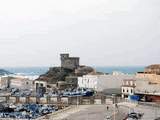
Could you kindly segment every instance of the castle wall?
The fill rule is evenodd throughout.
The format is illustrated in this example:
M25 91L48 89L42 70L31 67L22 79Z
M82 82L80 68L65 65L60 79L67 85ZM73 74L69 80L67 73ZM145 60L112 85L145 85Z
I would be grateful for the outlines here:
M71 69L77 69L75 68L79 67L79 58L77 57L69 57L69 54L61 54L61 67Z

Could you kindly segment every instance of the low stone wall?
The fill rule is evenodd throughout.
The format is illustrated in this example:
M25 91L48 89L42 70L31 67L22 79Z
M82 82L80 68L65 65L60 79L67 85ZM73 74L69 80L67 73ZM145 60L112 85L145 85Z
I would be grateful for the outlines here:
M47 104L47 98L44 97L40 98L40 99L39 103L42 104Z
M62 103L68 104L68 97L62 97L61 100Z
M36 103L37 99L36 101L36 97L29 97L29 103Z
M98 104L96 105L102 104L102 103L101 99L95 99L94 102L94 104Z
M16 103L16 97L9 97L8 99L7 97L8 101L6 102L12 103Z
M20 97L19 100L20 103L26 103L26 99L28 98L25 97Z
M111 104L113 103L112 99L109 99L104 97L98 98L93 96L91 97L84 97L80 96L74 97L43 97L39 98L33 97L19 97L7 96L6 98L4 97L0 97L0 99L6 100L6 102L11 103L33 103L48 104L61 104L61 103L69 105L77 105L77 104L81 105L96 104Z
M58 102L56 97L51 98L53 97L50 98L50 103L55 104Z
M1 97L0 100L0 102L6 101L7 98L5 97Z

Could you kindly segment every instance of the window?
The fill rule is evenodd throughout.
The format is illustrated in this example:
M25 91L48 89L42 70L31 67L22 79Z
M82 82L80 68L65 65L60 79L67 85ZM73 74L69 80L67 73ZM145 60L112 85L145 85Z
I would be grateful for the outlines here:
M133 90L131 88L131 93L133 93Z
M127 92L128 94L128 90L127 88Z
M38 89L39 85L40 84L36 83L36 91Z
M130 85L132 86L133 85L133 81L130 81Z
M26 82L26 86L27 85L30 83Z
M49 85L47 85L47 88L51 88L51 86Z
M123 89L123 92L125 92L125 89Z
M41 82L40 87L43 87L43 84Z
M129 85L128 81L126 81L126 85Z

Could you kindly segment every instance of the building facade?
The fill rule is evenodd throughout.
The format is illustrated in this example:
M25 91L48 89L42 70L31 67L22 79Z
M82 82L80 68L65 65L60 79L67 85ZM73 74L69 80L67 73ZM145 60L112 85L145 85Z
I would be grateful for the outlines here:
M125 79L124 81L123 79L121 90L122 94L122 98L128 98L128 96L133 95L134 95L134 93L136 85L136 80L132 79Z
M5 89L9 87L9 77L7 76L1 76L0 79L0 87L1 89Z
M98 77L97 75L85 75L81 77L78 77L78 87L85 88L90 88L96 90L97 90L98 86L97 87Z
M9 80L9 88L26 89L34 90L34 80L31 80L23 76L12 76L14 77L10 77Z

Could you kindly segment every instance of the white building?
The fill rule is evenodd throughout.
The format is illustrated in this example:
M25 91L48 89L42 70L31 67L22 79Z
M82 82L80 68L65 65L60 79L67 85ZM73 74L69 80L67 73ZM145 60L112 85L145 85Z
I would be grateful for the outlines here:
M35 86L34 86L36 90L40 87L44 87L47 88L47 82L42 80L36 80L35 82Z
M97 88L98 79L98 75L85 75L82 77L78 77L78 86L84 88L91 88L96 90Z
M0 79L0 88L3 89L7 88L9 85L9 77L7 76L1 76Z
M134 95L136 84L136 80L134 79L127 79L123 80L121 91L122 93L122 98L128 98L128 96L133 95Z
M34 80L31 80L27 78L24 76L10 76L9 79L9 87L11 88L26 89L34 90Z
M102 91L108 89L119 89L121 92L121 88L122 82L124 79L132 79L136 77L133 75L126 75L120 74L118 75L85 75L81 77L78 77L78 86L80 87L87 88L91 88L97 91Z

